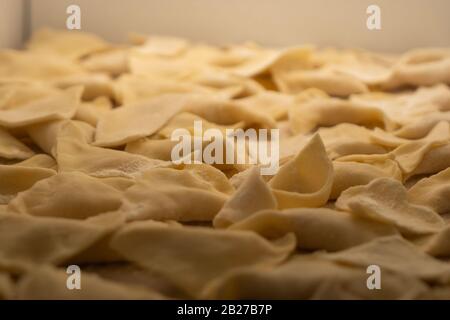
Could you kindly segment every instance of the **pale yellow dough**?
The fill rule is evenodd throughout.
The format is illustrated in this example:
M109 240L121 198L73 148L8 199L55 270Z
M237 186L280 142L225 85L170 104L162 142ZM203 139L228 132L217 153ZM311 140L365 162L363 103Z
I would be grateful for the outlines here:
M171 36L132 34L129 43L113 44L92 33L44 28L33 33L22 50L0 49L0 299L450 299L450 48L417 48L405 53L378 53L349 48L321 48L307 43L284 47L269 47L251 42L239 44L213 45ZM80 266L82 290L68 290L66 284L69 265ZM380 267L382 290L369 290L370 267ZM244 133L245 146L227 150L237 133ZM247 129L255 130L260 143L250 145L252 132Z

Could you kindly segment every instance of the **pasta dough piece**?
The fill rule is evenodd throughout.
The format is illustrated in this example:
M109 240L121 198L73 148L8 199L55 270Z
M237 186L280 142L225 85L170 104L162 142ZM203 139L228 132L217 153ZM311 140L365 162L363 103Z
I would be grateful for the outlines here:
M76 75L64 77L51 83L58 88L65 89L74 86L83 86L84 90L82 96L83 100L93 100L101 96L114 97L114 92L113 83L107 75L103 74L93 74L80 75Z
M180 142L167 139L140 139L127 144L125 151L136 154L142 155L151 159L157 159L172 162L172 149ZM226 149L224 145L223 164L217 163L213 163L212 165L220 170L225 172L228 171L235 170L239 172L246 169L250 165L246 164L226 164ZM189 137L191 145L191 150L195 150L195 144L198 138L199 137ZM202 149L203 151L209 145L216 142L211 142L204 140L206 141L201 141ZM196 154L194 152L187 156L193 161L197 160L192 156ZM236 157L237 148L233 157ZM248 153L246 153L246 159L248 159Z
M103 116L111 110L112 106L110 100L106 97L102 96L95 99L94 101L90 102L81 103L78 108L74 117L74 120L77 120L85 122L95 127L96 127L100 117Z
M120 210L126 214L128 220L141 220L145 219L160 220L193 221L211 221L222 207L232 189L223 173L216 169L204 164L193 165L192 170L186 169L179 170L170 168L158 168L145 171L135 184L124 193L124 199L123 204ZM202 166L197 169L194 168L197 166Z
M97 127L95 141L95 145L106 147L118 146L137 139L149 136L158 130L177 113L181 110L185 102L185 96L181 95L166 95L133 105L120 107L111 111L100 118Z
M129 262L124 262L122 263L95 265L86 266L83 270L94 273L104 279L112 281L119 284L142 287L152 292L156 292L160 294L162 299L188 299L187 295L173 285L168 281L157 274L148 271L136 265Z
M131 51L129 55L129 66L132 74L145 75L151 75L160 78L178 81L188 78L203 69L208 68L207 65L210 60L217 56L219 49L204 45L199 45L190 48L183 55L175 56L163 56L150 53L137 49Z
M402 170L404 174L405 179L409 178L420 163L426 153L428 153L433 147L432 143L425 142L421 141L416 141L407 143L400 146L391 152L397 162Z
M289 110L289 119L291 126L291 130L295 133L308 133L319 126L333 126L345 122L370 127L381 127L391 130L395 127L391 120L387 118L385 114L377 108L360 105L349 101L332 98L317 98L297 105Z
M450 287L448 286L435 286L428 290L421 295L420 295L418 299L423 300L449 300L450 298Z
M143 75L125 74L115 81L114 86L114 94L115 98L120 104L125 105L133 104L144 100L148 100L164 94L191 94L195 93L200 94L210 94L213 92L207 88L195 84L175 81L167 79L154 77L147 75Z
M195 121L200 121L202 130L205 131L209 129L217 129L222 131L223 136L227 135L225 129L236 129L242 127L244 123L237 123L233 125L227 126L218 125L210 122L194 114L186 112L181 112L168 121L158 132L158 137L167 138L171 138L173 132L178 129L184 129L188 130L193 137L195 133ZM206 144L204 140L202 142Z
M185 39L174 37L148 36L144 36L145 40L138 48L139 51L156 55L167 56L176 56L182 53L189 48L189 42Z
M390 147L398 147L402 145L413 141L416 142L420 142L436 144L444 144L450 140L450 127L449 123L444 121L439 121L432 129L427 135L422 138L415 140L410 140L398 137L394 135L385 132L376 128L372 135L372 140L379 144Z
M420 246L423 251L430 255L438 257L450 257L450 226L447 226L439 232L427 238Z
M272 189L277 200L279 209L283 209L297 207L318 207L324 205L328 200L331 190L333 182L333 166L327 155L320 136L316 133L309 142L296 156L281 167L276 175L269 181L269 185Z
M423 235L437 232L443 228L445 224L443 219L437 214L429 208L409 203L406 190L401 183L393 179L387 178L379 178L364 186L358 186L352 187L342 192L336 203L336 207L342 210L348 211L357 215L396 226L402 234L409 235Z
M61 90L45 84L31 81L6 81L6 83L2 83L0 79L0 109L3 110L13 109L14 108L34 101L46 98L57 93L61 91Z
M344 300L365 299L376 299L391 300L395 299L400 300L405 300L420 299L430 288L422 281L406 275L399 275L398 273L384 272L385 278L383 279L383 283L387 282L389 292L382 294L362 294L354 289L355 285L344 282L342 282L331 280L322 283L312 298L312 300L328 300L338 295L340 299ZM405 283L408 283L407 293L404 291ZM344 292L340 294L336 294L336 292ZM364 281L364 279L357 279L360 281ZM386 284L382 284L385 288Z
M424 115L415 121L407 124L400 129L394 132L399 137L409 139L418 139L426 136L432 129L436 127L439 122L450 122L450 112L432 112Z
M295 247L295 239L291 234L272 243L251 232L239 231L226 231L216 230L200 227L172 227L162 223L147 221L146 222L134 223L128 225L115 234L110 245L127 259L146 269L163 275L176 285L194 297L199 296L203 287L212 280L232 270L246 266L266 266L275 265L283 261Z
M80 58L88 54L108 48L108 44L97 36L86 32L68 31L53 30L53 29L44 28L34 32L27 44L27 49L33 52L34 51L45 54L56 55L75 60Z
M50 178L40 181L27 190L22 192L9 203L9 211L36 216L49 216L76 219L83 219L100 214L105 212L117 210L121 205L121 192L97 179L81 173L73 172L60 173Z
M319 63L324 65L323 69L333 71L342 74L351 76L361 81L368 86L373 86L382 81L386 81L390 75L392 66L396 60L395 56L383 54L373 53L358 49L352 50L342 50L326 49L318 52L315 56Z
M222 98L200 95L192 95L189 99L187 103L183 108L183 112L189 112L199 116L207 121L222 125L231 125L242 122L244 123L243 127L264 128L276 128L276 122L265 114L255 111L231 101L228 101Z
M398 163L404 174L405 178L411 177L416 169L424 158L426 154L435 148L447 144L449 140L450 128L450 124L441 120L433 129L427 137L423 139L402 144L397 148L391 152L395 159Z
M171 161L171 153L173 149L178 143L178 141L172 141L169 139L161 139L156 140L152 139L142 138L128 143L124 151L135 154L142 155L151 159L158 159L166 161Z
M6 273L0 273L0 300L4 300L13 298L14 287L13 282L9 275Z
M0 157L8 159L25 159L29 158L34 155L34 152L23 143L17 139L8 132L0 127Z
M30 126L26 130L32 140L46 153L56 157L56 146L58 138L62 133L64 129L69 123L73 126L73 130L70 131L70 135L75 139L88 143L92 142L94 138L95 128L83 122L74 120L54 120Z
M250 109L267 115L275 120L279 120L283 119L287 117L289 107L294 103L294 99L292 96L283 94L273 91L263 91L252 96L241 99L238 102L243 105Z
M422 252L416 247L399 236L391 236L377 239L367 243L339 252L329 254L324 256L327 259L343 264L351 266L356 266L365 268L370 265L376 264L383 270L387 270L404 274L419 278L425 281L442 283L443 284L448 284L450 280L450 266L446 263L433 258Z
M298 134L300 135L289 136L284 138L281 136L279 148L280 163L289 159L298 154L299 151L303 149L305 145L309 142L310 136L306 135Z
M14 198L17 193L27 190L33 186L36 182L50 177L56 174L56 171L47 168L33 167L20 163L15 165L0 165L0 204L8 204L10 200Z
M419 105L424 104L430 104L438 106L438 109L443 112L450 111L450 88L443 84L439 84L429 87L421 87L416 90L414 96L414 102Z
M424 174L434 174L441 171L446 169L446 168L450 167L450 143L431 149L423 155L423 157L420 162L409 175L410 178L415 175Z
M35 168L44 168L56 170L57 168L57 164L54 158L45 154L37 154L32 157L19 163L15 164L17 166L21 166Z
M450 168L448 168L439 173L430 177L421 180L408 190L408 200L412 203L429 207L439 214L450 213Z
M224 54L216 58L212 61L212 64L221 68L226 71L239 76L248 77L252 77L266 72L272 64L276 62L283 54L287 50L268 49L260 47L252 43L240 46L230 46Z
M205 290L204 297L210 299L334 299L412 299L423 293L428 288L423 282L404 274L394 274L387 271L383 272L383 290L367 290L367 275L365 269L349 268L318 257L313 255L296 255L287 262L273 269L250 268L244 268L233 271L213 283Z
M310 47L301 47L288 50L271 66L271 72L275 82L280 91L284 93L295 94L299 93L309 88L317 88L326 92L331 95L342 96L347 96L354 93L366 92L368 88L363 82L353 75L343 73L338 70L334 70L323 64L323 61L319 63L315 57L317 53Z
M82 221L44 217L34 217L7 213L0 215L0 266L4 269L19 273L33 269L38 265L49 264L60 265L67 261L81 252L94 245L103 238L110 234L124 222L123 217L120 213L114 212L98 216Z
M430 87L421 87L414 91L397 93L373 92L364 94L354 95L350 96L350 101L374 107L380 108L384 112L394 121L398 124L403 126L407 126L411 123L427 115L432 112L443 111L441 112L449 111L450 107L450 89L444 85L440 84ZM416 135L417 132L410 132Z
M152 299L162 299L165 297L155 292L153 292L140 286L126 285L108 280L91 273L83 271L80 290L68 290L66 284L68 275L65 271L47 266L45 266L29 272L22 277L17 286L17 299L24 300L98 300L125 300L132 299L137 300L143 299L147 300Z
M232 98L240 98L249 97L264 92L264 89L260 83L250 78L242 77L220 71L213 68L203 68L181 80L181 83L187 81L205 88L209 90L214 94L219 97L227 99Z
M237 223L232 225L229 229L236 230L247 230L254 231L263 236L271 239L280 237L288 233L294 233L297 238L297 247L306 250L315 250L338 251L370 241L375 238L390 235L398 234L395 228L387 225L356 217L346 212L342 212L325 208L303 208L301 209L290 209L282 211L266 210L260 211Z
M323 141L328 154L331 159L333 159L348 155L357 154L380 154L385 153L388 151L383 147L374 143L371 139L372 131L364 127L349 123L342 123L335 126L327 128L325 127L319 128L317 132L319 133Z
M397 64L393 66L392 75L384 82L382 82L382 87L389 89L397 88L408 85L417 86L427 86L439 83L450 83L450 50L437 48L429 48L427 49L418 49L408 52L401 57Z
M275 77L276 82L281 92L291 94L296 94L308 88L317 88L326 92L330 95L344 97L351 95L349 94L363 93L368 91L367 85L352 76L336 72L330 69L324 69L322 70L305 70L291 71L291 72L281 76Z
M0 50L0 80L6 79L9 81L26 81L30 80L37 81L52 81L71 75L76 75L83 74L83 70L76 64L64 58L54 55L49 55L41 53L35 53L23 51L5 50Z
M223 54L222 50L208 46L202 45L197 45L189 48L184 54L173 57L163 56L151 54L136 50L132 51L130 57L130 68L133 75L143 75L153 78L153 86L158 83L162 83L164 88L172 89L170 88L185 90L186 86L193 85L201 90L207 89L207 90L225 98L248 96L263 90L262 86L252 79L237 76L222 70L213 65L215 59L219 56ZM146 94L141 89L141 93ZM131 88L133 92L135 88Z
M225 175L214 167L206 164L187 164L182 167L183 170L187 170L200 177L204 180L208 182L213 188L219 191L228 195L234 194L235 190Z
M259 173L259 168L253 167L243 182L230 199L227 200L222 208L214 218L213 223L214 226L220 228L225 228L250 216L261 210L268 209L277 209L277 201L270 189Z
M367 163L355 161L340 161L339 160L333 162L334 177L332 190L330 195L330 199L337 199L341 193L351 187L361 185L365 185L378 178L387 177L402 181L402 173L397 163L390 159L383 159L377 160Z
M80 61L80 65L86 70L90 72L103 73L109 74L110 76L115 77L120 75L129 71L128 62L128 52L127 48L110 48L106 50L99 52L92 53L87 57Z
M132 178L147 169L157 167L171 167L171 163L158 160L154 160L144 157L117 150L112 150L90 146L84 143L71 139L58 138L57 159L60 171L79 171L97 177L123 177Z
M60 172L77 171L96 177L119 177L132 178L147 169L155 167L165 167L172 166L171 163L158 160L153 160L142 156L136 155L121 151L91 146L79 138L79 134L73 133L80 131L74 124L69 122L62 128L57 140L57 146L56 151L58 166Z
M71 119L75 113L78 106L83 89L80 87L73 87L60 92L57 94L35 101L30 102L7 110L0 110L0 125L9 128L22 127L26 126L51 120L62 119Z

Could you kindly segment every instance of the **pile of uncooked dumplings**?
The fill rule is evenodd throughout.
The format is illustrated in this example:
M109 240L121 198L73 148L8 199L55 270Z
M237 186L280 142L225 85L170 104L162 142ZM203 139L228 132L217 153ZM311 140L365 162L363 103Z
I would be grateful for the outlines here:
M229 299L252 298L281 299L419 299L450 298L450 100L450 50L435 48L414 50L401 54L380 54L359 50L340 50L306 45L284 48L267 48L251 43L219 47L172 37L130 35L130 44L112 45L92 34L44 29L34 33L24 50L0 50L0 299ZM207 128L280 129L280 169L272 176L262 176L258 165L232 164L175 164L171 161L172 131L181 127L191 132L197 119ZM81 289L68 290L66 267L77 264L81 271ZM369 289L367 267L375 265L381 269L381 289Z

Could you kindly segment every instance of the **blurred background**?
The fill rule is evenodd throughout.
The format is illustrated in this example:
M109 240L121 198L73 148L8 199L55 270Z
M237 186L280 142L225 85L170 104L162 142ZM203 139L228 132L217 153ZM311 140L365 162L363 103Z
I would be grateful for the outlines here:
M444 0L248 0L40 0L0 0L0 47L19 47L32 31L40 27L65 28L67 15L66 8L73 3L81 6L81 30L96 33L110 41L124 42L130 32L178 36L218 44L241 42L250 40L265 45L279 46L306 43L313 43L323 46L357 47L380 51L397 52L424 46L450 46L450 0ZM366 26L367 15L366 10L370 4L377 4L381 9L382 30L369 31Z

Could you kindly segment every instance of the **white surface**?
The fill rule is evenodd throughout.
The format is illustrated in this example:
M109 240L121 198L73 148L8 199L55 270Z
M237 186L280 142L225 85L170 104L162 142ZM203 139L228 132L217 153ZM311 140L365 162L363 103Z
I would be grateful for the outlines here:
M31 29L46 26L65 29L66 9L69 4L79 4L82 12L82 30L94 32L112 41L125 41L129 32L133 31L154 34L180 36L219 44L251 40L267 45L286 45L304 43L312 43L344 47L359 47L382 51L401 51L416 47L427 46L450 46L450 0L444 0L204 0L31 0ZM17 43L17 37L20 27L13 19L17 14L9 15L8 10L16 11L18 5L14 4L5 12L0 12L2 26L0 30L3 43ZM382 31L369 31L366 27L366 9L371 3L381 6L382 20ZM3 3L21 2L21 0L0 0Z
M24 20L23 22L24 13L23 0L0 0L0 48L14 48L18 47L22 44L23 40L24 30Z

